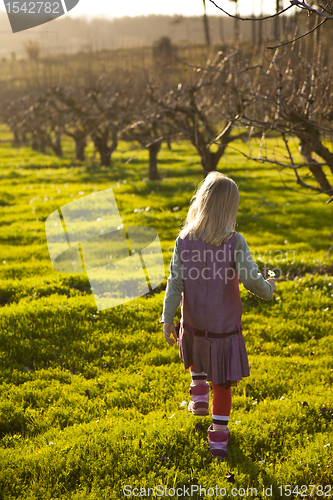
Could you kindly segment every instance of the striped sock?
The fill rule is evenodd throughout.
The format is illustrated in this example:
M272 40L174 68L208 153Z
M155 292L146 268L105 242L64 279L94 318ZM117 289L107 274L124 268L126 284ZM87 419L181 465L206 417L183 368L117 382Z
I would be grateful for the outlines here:
M207 374L204 372L197 373L192 371L193 367L192 365L190 368L191 377L193 386L194 385L205 385L207 382Z
M213 415L215 414L212 415L213 421L213 430L227 431L228 427L229 416Z

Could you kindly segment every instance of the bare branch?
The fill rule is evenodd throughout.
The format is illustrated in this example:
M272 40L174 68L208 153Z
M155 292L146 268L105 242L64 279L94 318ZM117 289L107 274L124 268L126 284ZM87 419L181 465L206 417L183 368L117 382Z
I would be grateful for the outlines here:
M324 7L320 5L316 8L310 6L303 0L290 0L290 5L287 7L274 14L260 17L243 17L231 14L227 11L218 5L214 0L209 1L218 9L231 18L243 21L261 21L278 17L287 12L290 8L295 7L301 10L307 11L309 15L311 14L315 14L324 18L322 22L317 24L314 28L301 35L297 37L295 36L292 40L278 44L278 45L266 48L273 50L279 47L291 44L300 39L305 37L315 31L328 20L333 20L333 11L332 7L331 0L329 0L328 4ZM329 5L331 10L329 11L326 9L327 5Z
M217 4L214 0L209 0L214 6L225 14L229 17L243 21L260 21L277 17L286 12L291 8L294 7L298 8L302 10L306 10L310 13L316 14L326 19L333 20L333 15L326 13L326 8L321 7L321 10L316 9L305 3L305 1L295 0L290 0L290 5L284 9L274 14L266 16L260 17L253 17L245 18L240 16L236 16L231 14Z
M298 40L308 35L316 30L325 23L328 19L326 18L318 24L312 29L301 35L293 39L283 43L279 44L275 46L267 46L267 49L275 49L289 44L293 43Z
M260 17L261 18L254 18L252 17L248 18L244 18L240 16L236 16L231 14L222 8L223 7L218 6L214 0L210 0L211 3L229 17L243 21L262 21L262 20L274 18L286 12L291 8L294 6L292 5L291 5L280 11L279 12L272 15Z
M295 0L290 0L291 5L298 7L303 10L307 10L309 12L314 13L327 19L333 19L333 15L325 14L327 13L323 12L327 9L323 9L324 11L321 11L312 7L305 3L305 1Z
M203 67L199 65L191 64L178 58L176 58L176 60L189 67L200 70L201 71L211 71L216 72L222 74L226 74L231 75L236 74L240 74L250 70L258 68L262 68L262 64L257 64L253 66L247 66L244 68L233 71L227 71L229 70L223 71L221 70L216 67Z
M327 193L322 191L322 189L316 187L308 184L303 181L298 174L297 169L301 167L308 167L309 163L298 164L293 167L287 164L282 163L274 160L270 160L267 158L255 158L246 154L242 151L236 148L228 147L232 149L242 155L247 159L255 162L264 164L265 163L269 163L276 166L282 168L276 169L280 172L285 169L291 169L295 172L297 179L296 183L303 187L314 191L320 194ZM287 189L297 192L300 192L296 189L294 189L284 183L283 179L281 178L284 185ZM326 202L327 203L333 202L333 196ZM302 193L305 194L310 194L308 193Z

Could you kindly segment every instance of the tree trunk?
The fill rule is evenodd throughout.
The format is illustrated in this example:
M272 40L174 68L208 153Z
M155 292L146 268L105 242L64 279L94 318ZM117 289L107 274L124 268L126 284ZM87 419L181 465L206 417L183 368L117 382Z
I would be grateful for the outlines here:
M45 134L42 131L40 134L39 132L40 144L40 151L44 154L46 150L47 141L46 140Z
M252 33L252 41L253 47L256 47L257 43L256 38L256 21L253 20L251 23ZM254 14L253 13L252 17L255 18Z
M309 166L309 168L319 185L322 192L328 195L333 194L333 189L328 180L323 170L321 165L317 161L312 158L312 150L310 138L306 135L300 137L300 152L307 162L312 163Z
M12 131L14 138L14 145L16 146L20 146L21 144L21 143L17 127L15 125L12 129Z
M200 147L195 141L192 141L193 146L196 148L200 156L204 172L204 177L206 177L209 172L216 170L218 163L220 159L223 155L231 139L230 137L232 128L230 127L226 129L223 135L223 142L218 145L218 149L216 152L212 152L207 146L205 142L201 141Z
M219 37L221 42L224 41L224 35L223 24L223 20L222 16L220 16L218 17L219 21Z
M56 137L54 141L51 138L50 145L54 152L56 156L60 158L63 157L63 154L61 142L61 135L58 133L56 133Z
M329 151L329 149L325 146L322 143L319 136L319 132L320 131L316 130L312 132L311 137L311 142L313 151L319 156L324 159L333 174L333 153Z
M94 144L100 155L101 163L102 166L110 166L111 162L111 157L112 153L116 150L118 142L117 135L117 130L112 128L112 142L111 146L108 146L109 133L110 129L107 129L102 132L93 136L93 140Z
M33 150L38 151L38 140L36 134L36 132L34 132L32 136L32 144L31 146Z
M262 47L263 37L263 22L259 21L258 24L258 47L260 48ZM263 0L261 0L261 4L260 17L264 16L263 15Z
M95 146L99 153L100 157L101 165L104 166L110 166L111 160L111 152L107 145L107 141L103 140L103 139L99 137L94 139L94 142Z
M235 1L236 11L235 15L236 17L234 20L234 31L235 43L237 49L239 46L239 36L240 32L239 27L240 20L237 18L239 14L238 11L238 0L233 0Z
M148 151L149 149L149 180L157 180L160 178L158 173L157 166L157 156L159 151L161 147L162 141L153 144L149 146Z
M76 159L80 161L85 161L85 154L86 140L86 136L83 136L83 138L80 134L80 136L76 136L74 137L75 143L76 155Z
M274 20L275 24L274 28L275 34L275 41L278 41L279 37L279 23L280 17L278 16L276 16ZM276 0L276 15L280 10L280 0Z
M206 14L206 12L203 17L204 29L206 42L209 47L211 43L210 35L210 31L209 27L208 18Z
M226 146L216 151L218 152L211 152L209 149L203 148L199 153L201 157L201 163L203 167L203 173L205 178L211 171L215 171L217 167L217 165L225 150Z

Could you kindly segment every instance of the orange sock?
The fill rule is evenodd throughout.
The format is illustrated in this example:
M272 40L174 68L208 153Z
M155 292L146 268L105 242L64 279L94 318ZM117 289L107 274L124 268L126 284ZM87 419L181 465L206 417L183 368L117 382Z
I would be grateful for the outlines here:
M212 384L213 392L212 417L213 415L213 429L218 430L227 430L227 427L231 409L231 388L226 389L224 384L218 385Z

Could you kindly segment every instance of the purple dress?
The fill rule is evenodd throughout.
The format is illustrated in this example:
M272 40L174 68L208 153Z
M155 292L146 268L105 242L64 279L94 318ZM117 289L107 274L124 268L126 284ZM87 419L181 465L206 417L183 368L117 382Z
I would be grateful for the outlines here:
M237 232L228 241L218 246L206 243L201 239L197 240L189 240L189 235L184 239L179 239L179 250L181 258L184 283L184 288L181 301L181 312L182 316L180 324L179 341L180 355L184 362L185 370L193 364L193 372L207 372L207 379L216 384L234 384L243 378L249 376L249 366L241 325L242 307L239 289L239 281L234 258L234 251ZM193 335L193 328L217 334L224 334L238 330L237 334L215 338L202 337Z

